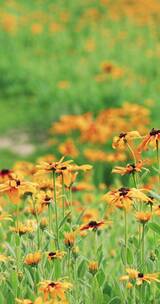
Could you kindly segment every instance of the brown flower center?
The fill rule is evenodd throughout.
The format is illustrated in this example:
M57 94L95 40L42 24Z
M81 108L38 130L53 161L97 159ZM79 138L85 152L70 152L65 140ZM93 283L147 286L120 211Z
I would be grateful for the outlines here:
M121 187L123 188L121 188L118 190L121 197L122 196L126 196L128 194L129 190L129 188Z
M154 136L159 134L160 132L160 130L157 130L153 128L150 132L150 136Z
M121 134L120 132L119 138L126 138L124 137L128 134L124 132L122 132Z

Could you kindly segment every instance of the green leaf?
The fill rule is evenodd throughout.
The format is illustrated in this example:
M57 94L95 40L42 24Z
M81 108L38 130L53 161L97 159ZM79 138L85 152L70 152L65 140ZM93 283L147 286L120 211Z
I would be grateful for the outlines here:
M103 270L101 269L100 269L97 274L96 276L98 283L100 287L103 285L105 278L105 274Z
M126 253L126 249L123 245L121 248L121 258L124 265L129 264L129 265L133 264L133 256L132 252L130 248L127 248L127 255Z
M61 228L67 220L70 214L71 214L70 210L61 221L59 225L59 229L61 229Z
M86 269L86 262L83 260L80 264L78 268L77 275L78 273L78 277L82 278L84 276Z
M108 304L120 304L121 302L120 298L116 296L117 297L115 297L108 302Z
M158 234L160 234L160 225L157 224L153 222L148 224L149 228Z
M112 291L112 289L110 285L106 282L105 283L105 284L103 288L103 294L108 295L110 297L111 297Z

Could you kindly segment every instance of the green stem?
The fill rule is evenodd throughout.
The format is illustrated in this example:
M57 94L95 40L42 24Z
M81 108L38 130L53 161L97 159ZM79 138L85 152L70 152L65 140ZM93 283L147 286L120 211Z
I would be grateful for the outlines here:
M63 219L65 215L65 192L64 177L62 172L62 215Z
M128 240L127 237L128 239L127 232L128 234L127 227L127 213L125 208L124 211L124 219L125 233L125 268L127 264L127 244Z
M160 188L160 164L159 151L159 143L157 139L156 142L156 152L157 156L158 170L158 184Z
M142 273L144 270L144 250L145 246L144 248L145 244L145 226L143 223L142 229L142 233L141 248L141 257L142 257L141 261L142 267Z
M57 205L56 190L56 175L54 171L53 173L53 184L54 190L53 188L54 199L55 215L55 230L56 242L56 246L58 250L59 248L59 236L58 221L58 214Z

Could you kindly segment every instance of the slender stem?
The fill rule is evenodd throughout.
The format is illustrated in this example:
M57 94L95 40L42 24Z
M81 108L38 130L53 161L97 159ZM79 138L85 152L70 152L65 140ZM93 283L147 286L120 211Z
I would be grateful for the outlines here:
M65 215L65 192L64 177L62 172L62 215L63 219Z
M156 151L157 157L158 171L158 184L160 188L160 163L159 150L159 143L157 139L156 142Z
M59 236L58 221L58 214L57 205L56 190L56 175L54 171L53 173L53 184L54 190L53 188L54 199L55 215L55 230L56 242L56 246L58 250L59 248Z
M124 219L125 233L125 267L127 264L127 241L128 243L127 237L128 239L127 232L127 212L125 208L124 210Z
M145 230L145 226L143 223L142 229L142 233L141 248L141 259L142 257L141 261L142 267L142 273L144 270L144 253L145 239L145 232L144 234Z

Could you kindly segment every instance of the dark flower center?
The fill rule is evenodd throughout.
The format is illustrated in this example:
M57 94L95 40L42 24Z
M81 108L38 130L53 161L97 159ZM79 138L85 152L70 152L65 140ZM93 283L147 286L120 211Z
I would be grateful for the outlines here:
M122 132L121 134L120 132L119 138L126 138L124 137L128 134L124 132Z
M160 130L157 130L153 128L150 132L150 136L154 136L159 134L160 132Z
M56 283L52 282L47 286L54 288L56 285Z
M144 274L142 273L138 273L138 278L143 278L144 276Z
M56 252L49 252L48 256L50 257L54 257L56 254Z
M10 173L10 170L8 169L2 169L0 172L2 175L6 175Z
M90 221L88 225L90 226L88 227L93 227L97 226L97 222L95 221Z
M16 182L17 186L20 186L21 183L20 180L17 180Z
M129 188L125 188L123 187L118 190L121 197L122 196L126 196L128 194L129 190Z

